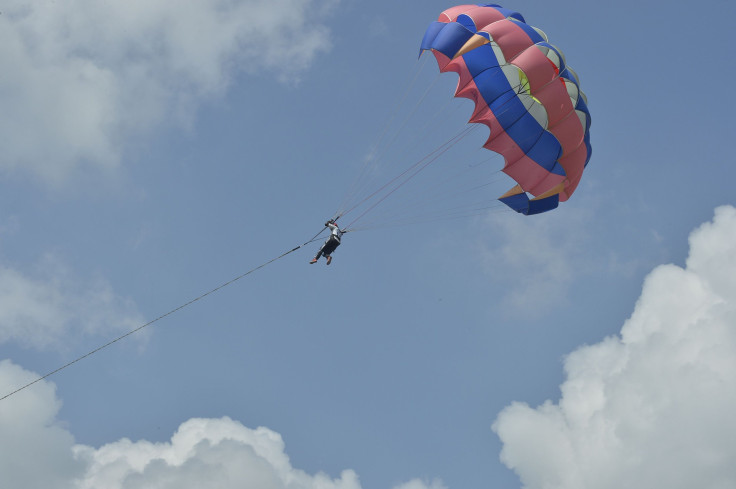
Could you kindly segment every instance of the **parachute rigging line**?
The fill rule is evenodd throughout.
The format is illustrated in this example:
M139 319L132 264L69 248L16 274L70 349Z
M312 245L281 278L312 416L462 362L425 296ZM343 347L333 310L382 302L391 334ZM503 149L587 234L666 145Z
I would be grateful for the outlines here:
M399 183L397 187L391 190L389 194L394 192L399 187L418 173L428 165L436 160L445 153L459 141L469 134L473 130L475 126L467 126L447 141L417 161L366 197L361 200L348 209L341 213L341 215L347 214L373 198L402 178L409 174L405 181ZM380 199L384 200L388 195Z
M365 198L340 215L346 214L354 210L386 189L386 194L382 196L349 224L345 228L349 230L352 226L369 212L395 192L428 166L439 158L466 136L473 130L475 126L468 126L448 141L415 163ZM392 189L387 190L394 183L397 183ZM403 181L399 181L403 177Z
M381 214L371 215L370 221L360 223L358 227L352 226L351 231L370 229L376 229L384 227L394 227L398 225L414 224L439 221L451 219L457 219L479 215L479 211L496 208L498 206L505 206L499 202L489 202L487 197L479 196L477 201L458 204L454 206L450 204L455 198L468 195L482 190L500 181L499 177L485 183L469 187L465 186L458 187L448 192L433 192L431 187L428 191L433 197L432 203L443 203L438 207L427 208L427 199L422 196L417 196L412 203L407 204L400 208L389 208ZM442 182L434 186L435 190L446 182Z
M350 213L367 202L377 197L379 199L346 226L345 229L354 229L352 226L428 166L438 159L480 124L475 122L461 130L438 147L430 152L380 187L348 208L347 203L351 196L357 196L360 188L366 183L357 184L367 176L367 167L383 158L383 154L396 140L400 132L404 130L407 124L424 100L437 79L437 77L420 98L387 147L382 149L376 148L378 155L373 161L366 162L360 175L351 188L350 192L346 195L337 213L340 216ZM510 91L518 94L523 93L529 82L523 80L517 84L510 87ZM498 105L497 112L502 114L509 110L513 100L508 100ZM380 137L379 142L386 136L389 122ZM527 107L524 112L517 117L516 122L525 114L530 113ZM397 106L403 105L406 98L406 94ZM392 114L391 121L396 116ZM389 188L395 183L395 187ZM385 195L379 195L385 191ZM537 138L541 138L541 133Z
M354 195L359 193L361 189L365 184L371 167L376 165L380 157L381 153L385 152L386 148L381 149L383 142L386 137L390 127L399 114L399 111L406 101L414 86L421 72L422 67L427 63L423 60L418 69L416 69L413 77L407 86L400 100L394 104L393 110L383 128L380 132L373 146L373 155L365 161L358 176L353 182L349 190L345 195L339 208L341 212L347 206L349 199ZM421 99L411 111L413 114L421 103ZM406 125L406 120L401 126ZM435 78L438 80L439 76Z
M38 378L1 397L0 402L23 390L67 368L88 357L161 320L226 287L263 268L272 263L277 261L298 250L304 246L317 240L319 236L324 230L324 228L308 241L287 251L276 257L259 265L236 277L167 312L152 320L106 343Z

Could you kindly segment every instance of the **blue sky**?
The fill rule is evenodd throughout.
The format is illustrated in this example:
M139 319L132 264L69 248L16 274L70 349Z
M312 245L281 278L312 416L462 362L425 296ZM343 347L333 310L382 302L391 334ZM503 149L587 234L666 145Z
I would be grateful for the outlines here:
M439 219L448 208L474 203L470 184L490 182L487 203L512 185L498 172L503 160L480 148L488 132L479 126L435 163L355 224L329 267L307 263L322 241L316 241L126 339L0 402L0 471L13 487L106 488L142 487L467 489L484 488L730 487L735 483L732 411L736 401L736 218L732 151L734 102L726 94L736 69L728 36L736 11L732 3L712 0L696 6L660 1L636 4L522 1L503 4L545 31L579 75L591 109L593 157L574 196L553 212L529 218L496 207L461 219ZM416 54L426 26L453 2L330 0L25 2L10 0L0 10L0 107L0 369L1 396L310 239L350 193L382 134L405 124L372 170L367 189L377 188L464 127L472 105L450 97L457 79ZM444 190L463 192L456 200L438 203ZM464 182L454 183L455 170L465 168Z

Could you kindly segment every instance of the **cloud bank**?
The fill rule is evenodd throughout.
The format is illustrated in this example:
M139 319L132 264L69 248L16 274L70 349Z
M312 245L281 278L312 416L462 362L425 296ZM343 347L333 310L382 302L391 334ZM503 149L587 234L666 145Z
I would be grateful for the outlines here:
M22 488L89 489L143 489L147 488L196 489L215 487L219 489L362 489L358 476L353 470L346 469L336 478L323 473L310 474L291 465L283 440L278 433L263 427L251 429L227 417L216 419L193 418L183 422L168 442L157 443L124 439L96 448L75 443L73 435L57 419L60 403L53 383L42 381L0 403L0 469L4 487ZM0 393L4 393L39 377L8 360L0 361ZM438 479L429 483L416 479L396 487L396 489L446 489Z
M732 421L736 402L736 208L727 206L716 209L714 220L693 231L690 237L690 253L684 268L673 265L659 266L646 278L640 298L630 319L623 325L620 336L610 337L595 345L581 347L565 359L566 380L561 387L561 397L557 403L549 401L534 409L523 403L514 403L500 413L492 427L503 443L501 461L518 474L525 489L642 488L665 487L672 489L723 489L736 487L736 424Z
M330 48L329 32L322 20L340 0L112 0L104 3L96 0L70 0L62 2L33 2L11 0L4 2L0 19L0 64L13 68L0 71L0 104L3 108L0 129L3 151L0 160L0 171L24 170L46 182L58 183L80 168L112 169L120 163L122 151L129 139L164 123L189 124L198 105L212 96L222 94L236 74L263 72L284 82L294 81L319 55Z
M291 466L281 435L266 428L251 429L226 417L219 419L191 419L182 424L168 443L123 440L103 446L99 449L78 445L72 448L76 459L83 461L86 468L85 475L76 482L75 489L118 489L152 487L191 488L214 487L224 489L250 487L265 489L360 489L357 474L347 469L335 480L322 473L312 475Z

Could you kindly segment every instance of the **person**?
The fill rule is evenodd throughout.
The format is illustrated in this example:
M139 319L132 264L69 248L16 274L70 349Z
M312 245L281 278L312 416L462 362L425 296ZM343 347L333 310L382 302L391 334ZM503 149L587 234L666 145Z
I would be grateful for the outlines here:
M325 227L329 227L331 234L320 249L314 258L310 262L311 265L317 262L321 256L325 256L327 266L331 263L332 259L331 255L340 244L341 242L341 238L344 233L337 225L334 219L325 223Z

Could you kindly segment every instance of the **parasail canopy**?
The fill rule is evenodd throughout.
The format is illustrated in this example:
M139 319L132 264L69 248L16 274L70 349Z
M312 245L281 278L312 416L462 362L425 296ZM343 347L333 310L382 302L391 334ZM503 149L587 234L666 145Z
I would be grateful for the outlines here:
M455 96L471 99L476 105L469 122L485 124L490 130L490 135L483 147L503 155L505 162L503 171L518 183L498 199L516 211L530 216L556 208L559 202L567 200L575 191L591 155L590 132L591 119L585 94L581 91L578 76L566 63L563 53L549 42L544 31L527 24L521 14L494 4L467 4L446 9L427 29L421 44L420 55L428 49L434 54L441 72L454 72L460 75Z

